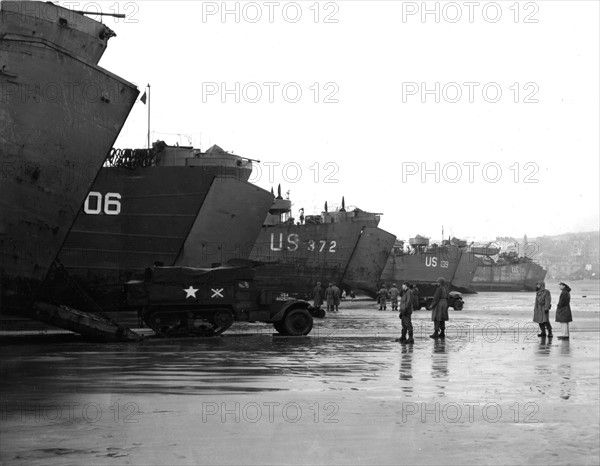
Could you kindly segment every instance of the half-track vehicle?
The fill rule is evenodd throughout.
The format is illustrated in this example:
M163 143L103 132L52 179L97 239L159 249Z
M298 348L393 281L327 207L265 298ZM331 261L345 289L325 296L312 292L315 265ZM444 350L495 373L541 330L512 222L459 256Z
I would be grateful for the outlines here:
M290 298L279 290L263 289L255 279L255 270L249 267L223 266L216 268L205 269L184 267L157 267L146 269L145 279L141 281L131 281L126 284L125 295L128 308L137 308L140 317L157 335L170 337L185 336L216 336L227 330L235 321L262 322L271 324L279 334L290 336L300 336L309 334L313 327L313 318L321 318L325 316L325 310L312 307L310 303L304 300Z

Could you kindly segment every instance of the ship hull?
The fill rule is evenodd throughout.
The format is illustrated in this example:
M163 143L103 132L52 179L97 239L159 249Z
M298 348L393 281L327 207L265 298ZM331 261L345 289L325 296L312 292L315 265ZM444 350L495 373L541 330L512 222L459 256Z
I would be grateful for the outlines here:
M74 55L92 64L97 64L107 48L107 41L115 34L107 26L69 9L58 7L49 2L25 1L4 1L2 3L2 29L12 34L24 37L35 37L50 43L70 54Z
M19 36L7 30L4 11L0 20L0 101L0 157L3 167L0 188L0 261L2 265L2 287L0 307L3 311L25 310L30 308L107 154L117 137L138 95L137 88L124 80L43 40Z
M249 183L240 181L234 178L217 178L212 184L211 188L203 204L185 241L183 248L174 265L187 267L204 268L217 267L235 259L249 259L250 255L261 229L263 221L273 201L272 194Z
M380 279L389 257L393 246L396 240L395 236L379 228L367 227L363 230L343 278L343 285L351 290L363 292L373 298L376 296Z
M472 284L475 274L481 263L481 258L470 252L463 252L459 261L455 275L452 281L452 288L456 291L467 294L473 294L477 292Z
M166 266L181 265L200 267L220 263L224 257L248 259L250 247L239 248L242 239L253 244L272 200L272 194L237 178L220 178L221 167L153 167L131 169L107 167L102 169L67 238L59 256L69 276L90 299L70 304L91 311L89 305L98 306L103 310L116 311L121 304L123 284L127 281L143 278L145 269L159 262ZM106 215L97 202L109 196L120 206L112 208L113 214ZM59 283L66 281L58 275L56 282L46 290L54 296L68 292L68 288L60 289ZM231 221L235 221L235 228L231 228Z
M546 275L546 270L539 265L533 262L520 262L511 264L481 264L477 269L475 276L471 285L476 291L535 291L537 281L543 281Z
M251 260L269 264L257 267L257 279L263 288L284 290L299 297L309 297L318 280L325 286L330 282L342 284L345 272L364 229L368 227L376 227L376 222L358 222L349 221L337 223L305 224L301 225L286 224L263 227L250 256Z
M461 260L463 252L460 248L451 247L449 248L438 248L415 253L416 254L403 254L399 255L391 254L381 275L381 279L387 286L395 282L398 286L405 281L420 284L427 284L435 282L439 277L443 278L446 282L451 284L455 276L456 271Z

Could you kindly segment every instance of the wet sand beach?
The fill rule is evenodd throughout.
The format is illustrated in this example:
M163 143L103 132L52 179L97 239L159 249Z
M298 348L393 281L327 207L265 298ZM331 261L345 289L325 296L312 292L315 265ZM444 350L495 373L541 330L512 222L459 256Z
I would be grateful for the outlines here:
M148 339L139 344L93 344L66 339L32 344L11 342L3 345L0 369L0 431L2 464L542 464L598 464L600 451L599 378L599 282L572 283L573 320L571 340L558 340L558 323L553 340L537 338L538 327L531 322L534 293L482 293L465 297L465 310L451 311L446 340L430 340L432 325L428 310L414 312L415 345L395 343L401 326L396 312L379 310L373 301L344 302L339 313L317 321L309 337L289 338L274 336L272 329L262 324L237 324L221 338L172 340ZM547 286L553 293L552 321L558 294L556 283Z

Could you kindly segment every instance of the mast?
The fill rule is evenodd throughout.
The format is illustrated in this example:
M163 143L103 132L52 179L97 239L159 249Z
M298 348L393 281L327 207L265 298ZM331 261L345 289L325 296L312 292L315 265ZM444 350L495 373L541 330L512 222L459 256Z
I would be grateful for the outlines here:
M147 85L148 95L148 124L147 143L147 148L150 149L150 128L151 124L150 115L150 107L151 103L150 96L150 84Z

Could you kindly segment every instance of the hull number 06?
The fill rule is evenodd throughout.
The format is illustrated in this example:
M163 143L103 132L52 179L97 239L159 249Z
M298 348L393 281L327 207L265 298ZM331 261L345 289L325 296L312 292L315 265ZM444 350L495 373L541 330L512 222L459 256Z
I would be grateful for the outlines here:
M107 193L103 196L100 192L90 192L85 201L83 209L86 214L98 215L103 213L107 215L119 215L121 211L121 201L120 203L121 195L118 193Z

